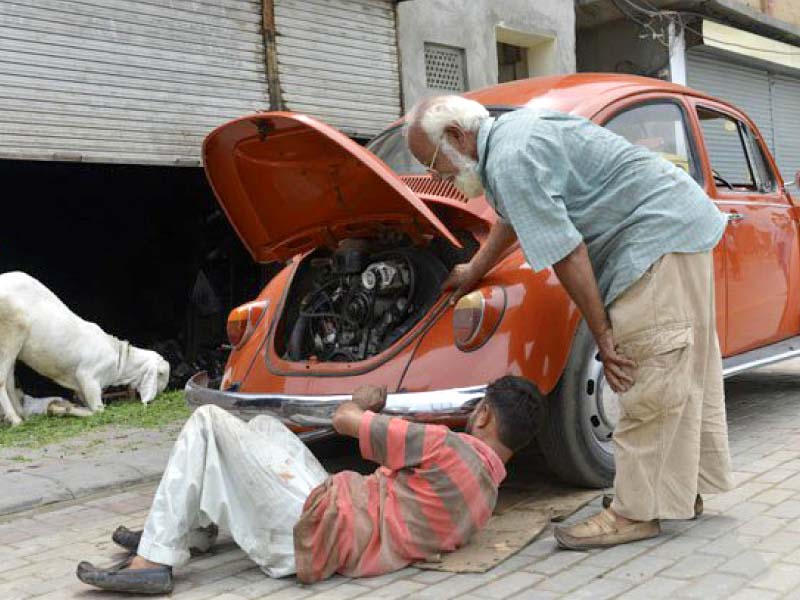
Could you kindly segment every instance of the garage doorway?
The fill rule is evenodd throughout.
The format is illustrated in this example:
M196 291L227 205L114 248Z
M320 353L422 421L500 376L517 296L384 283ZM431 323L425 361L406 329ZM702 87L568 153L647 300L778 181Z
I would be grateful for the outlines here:
M176 367L179 360L184 362L171 383L178 386L185 373L199 367L216 369L225 358L225 319L230 308L255 297L268 275L248 255L217 205L201 168L0 160L0 173L6 189L3 217L0 221L0 271L23 270L43 282L82 318L97 323L107 332L138 345L159 350ZM25 391L38 394L59 392L52 386L22 369L19 375Z

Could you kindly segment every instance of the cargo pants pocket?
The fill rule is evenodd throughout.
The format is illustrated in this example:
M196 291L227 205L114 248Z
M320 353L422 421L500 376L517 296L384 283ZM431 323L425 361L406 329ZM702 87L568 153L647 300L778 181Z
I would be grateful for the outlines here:
M638 363L634 373L634 384L627 392L619 395L620 409L629 417L639 420L648 420L659 414L665 414L683 405L687 400L691 386L691 356L693 340L693 330L691 324L676 324L658 327L640 332L618 342L622 354Z

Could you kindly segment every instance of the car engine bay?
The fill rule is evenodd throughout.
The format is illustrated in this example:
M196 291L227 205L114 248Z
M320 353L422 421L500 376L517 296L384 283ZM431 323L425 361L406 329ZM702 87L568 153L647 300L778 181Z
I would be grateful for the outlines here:
M404 237L390 236L381 240L348 239L341 242L335 251L319 249L304 259L295 276L284 308L284 337L283 358L292 361L313 360L317 362L353 362L365 360L385 350L406 333L427 313L439 297L441 286L454 264L468 260L477 249L477 242L468 234L463 236L464 249L458 249L438 238L425 248L412 246Z

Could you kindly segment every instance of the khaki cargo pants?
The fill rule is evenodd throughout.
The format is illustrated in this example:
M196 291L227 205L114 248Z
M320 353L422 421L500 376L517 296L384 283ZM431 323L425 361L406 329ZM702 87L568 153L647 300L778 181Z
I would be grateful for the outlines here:
M634 520L691 518L696 494L721 492L732 488L720 351L715 320L713 259L711 252L688 254L667 254L659 260L631 287L612 303L609 313L616 342L621 352L638 364L634 372L635 384L620 397L620 416L614 434L616 472L613 511Z

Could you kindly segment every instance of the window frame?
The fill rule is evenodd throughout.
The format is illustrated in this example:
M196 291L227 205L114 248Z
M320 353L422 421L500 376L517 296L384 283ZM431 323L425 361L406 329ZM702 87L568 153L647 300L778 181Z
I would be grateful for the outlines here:
M689 173L690 177L701 187L705 186L706 175L700 157L700 151L696 136L689 113L685 104L680 97L664 95L643 98L639 97L622 105L612 105L608 110L603 112L597 122L605 128L614 119L626 112L647 106L670 104L678 108L681 115L688 148L691 155L691 163L697 179Z
M765 151L764 141L754 124L743 114L724 105L709 102L698 98L692 104L699 133L701 137L708 167L710 174L712 169L710 158L698 111L703 110L718 114L731 120L736 124L739 138L744 150L751 177L755 185L755 189L732 189L719 185L711 177L711 182L718 194L738 196L750 196L781 197L779 182L774 166L770 159L770 154ZM752 143L756 143L764 165L772 180L772 188L764 187L761 180L761 175L754 163Z
M716 114L731 121L735 124L737 132L737 136L742 148L746 163L747 170L755 189L720 188L715 179L714 186L718 189L727 193L746 194L761 193L760 177L757 173L752 159L751 150L749 143L743 129L743 123L741 119L725 111L720 110L715 107L710 107L702 103L695 104L696 115L705 146L707 155L709 168L713 175L713 166L708 148L708 142L702 128L702 120L698 112L701 110Z
M777 181L775 175L772 171L767 157L755 131L744 122L739 123L744 128L748 151L752 154L750 158L755 168L754 171L758 179L757 184L760 193L767 194L775 192L777 187ZM758 160L762 163L769 181L767 182L763 181L761 171L757 166Z

